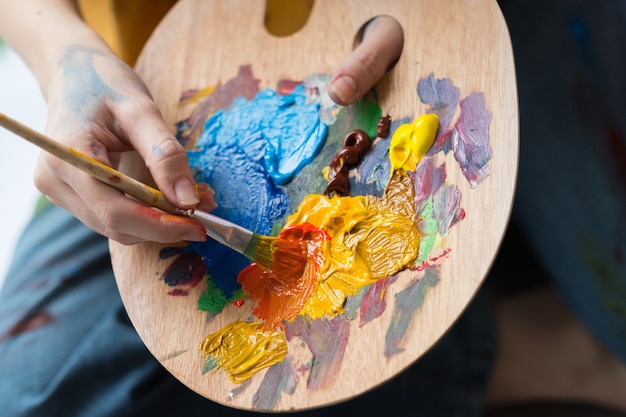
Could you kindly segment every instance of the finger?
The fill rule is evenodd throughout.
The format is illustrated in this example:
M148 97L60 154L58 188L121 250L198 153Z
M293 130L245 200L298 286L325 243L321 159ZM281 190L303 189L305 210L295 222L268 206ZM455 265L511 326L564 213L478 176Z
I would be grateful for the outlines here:
M195 207L200 203L200 199L193 176L190 169L186 152L184 148L167 128L156 105L149 100L141 106L133 106L141 111L128 111L119 116L124 135L138 152L144 160L146 165L158 187L170 202L182 208L190 208Z
M341 105L347 105L357 100L371 89L397 61L401 53L403 45L403 32L399 23L390 16L378 16L367 23L359 32L362 36L361 41L350 55L342 64L330 80L328 88L329 94L332 100Z
M195 241L204 241L206 237L205 229L199 222L188 218L166 214L158 210L146 207L140 204L113 188L72 167L57 170L65 173L57 176L45 175L45 169L39 171L35 178L37 187L45 194L52 203L68 211L96 232L123 244L132 244L144 241L152 241L164 243L178 242L182 240ZM69 181L60 180L68 175Z

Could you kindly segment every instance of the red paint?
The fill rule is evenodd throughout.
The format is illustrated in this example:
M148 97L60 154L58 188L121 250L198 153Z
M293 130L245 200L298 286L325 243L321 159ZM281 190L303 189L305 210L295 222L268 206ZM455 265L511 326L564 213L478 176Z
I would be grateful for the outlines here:
M390 130L391 121L392 121L391 117L388 113L387 115L380 118L377 125L377 136L382 138L386 138L389 136Z
M195 288L205 275L207 270L201 256L195 253L181 253L163 273L163 279L167 285L174 288L168 292L168 295L177 296L187 296L193 288Z
M299 85L303 83L300 81L288 80L284 79L286 80L281 80L278 82L277 89L277 93L283 95L288 95Z
M330 242L330 236L324 231L306 223L284 229L279 235L280 238L290 242L299 242L301 247L306 248L306 263L303 268L293 268L274 262L269 270L264 270L255 264L250 265L239 273L238 280L244 291L258 304L253 310L254 315L264 321L262 329L269 330L284 326L283 322L293 320L303 308L306 301L313 293L316 288L319 270L323 260L320 254L323 245ZM273 257L281 256L279 252L274 252Z
M422 271L428 268L429 267L434 266L437 262L446 257L447 257L451 250L451 248L446 248L440 255L432 257L427 260L423 262L419 265L413 268L411 268L411 270L416 271Z

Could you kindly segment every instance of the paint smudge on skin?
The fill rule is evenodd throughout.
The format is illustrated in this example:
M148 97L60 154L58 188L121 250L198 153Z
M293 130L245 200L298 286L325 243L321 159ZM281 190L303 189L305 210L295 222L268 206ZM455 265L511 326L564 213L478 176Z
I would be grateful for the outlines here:
M385 355L390 356L404 351L402 344L404 337L415 314L422 306L426 295L429 289L437 285L439 281L438 272L435 268L428 268L422 278L414 281L396 295L396 302L395 307L386 336Z
M319 389L328 386L335 378L335 372L341 362L350 335L350 322L341 316L337 316L330 319L313 320L306 317L300 317L294 321L287 324L285 333L288 341L297 336L304 341L313 355L313 360L307 385L311 389Z
M266 373L258 391L254 394L253 401L253 408L258 409L269 410L274 409L281 397L282 393L293 394L296 388L298 379L296 371L293 366L292 361L290 357L286 357L285 360L270 368Z
M200 345L200 350L208 357L205 369L209 370L215 367L221 368L230 375L231 382L240 383L246 380L259 371L284 360L287 350L287 346L283 332L269 332L260 330L262 323L254 322L235 321L217 332L206 337Z

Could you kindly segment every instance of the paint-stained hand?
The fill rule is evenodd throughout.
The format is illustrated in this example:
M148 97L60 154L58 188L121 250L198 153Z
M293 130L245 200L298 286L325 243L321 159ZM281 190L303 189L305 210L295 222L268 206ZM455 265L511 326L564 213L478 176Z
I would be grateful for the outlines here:
M341 105L351 104L369 91L397 61L401 53L404 41L402 28L394 18L387 16L378 16L369 21L357 34L356 45L354 50L334 74L329 83L328 89L330 97L337 103Z
M135 150L145 162L158 187L173 204L182 208L198 207L211 211L215 206L211 189L205 184L196 185L189 167L186 152L166 126L157 107L144 84L133 70L111 53L108 49L74 45L66 48L54 77L48 84L47 95L49 106L48 124L45 131L48 135L116 169L122 153ZM53 156L42 153L35 172L35 185L54 203L66 209L97 232L127 245L143 241L174 242L182 240L203 241L206 237L203 227L194 220L165 214L155 209L145 207L109 186L105 185Z

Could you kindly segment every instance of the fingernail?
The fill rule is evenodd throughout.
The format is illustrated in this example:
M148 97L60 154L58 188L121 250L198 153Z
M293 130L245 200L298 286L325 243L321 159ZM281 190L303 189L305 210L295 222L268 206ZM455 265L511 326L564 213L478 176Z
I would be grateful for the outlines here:
M176 197L180 204L188 206L198 204L200 200L194 185L190 180L186 179L181 179L175 186L175 191Z
M200 234L196 232L192 233L189 233L183 238L188 241L198 242L202 242L206 241L207 237L206 233L204 233Z
M356 81L350 76L346 75L342 75L331 84L330 89L333 92L339 97L342 102L350 104L356 93L357 87Z

